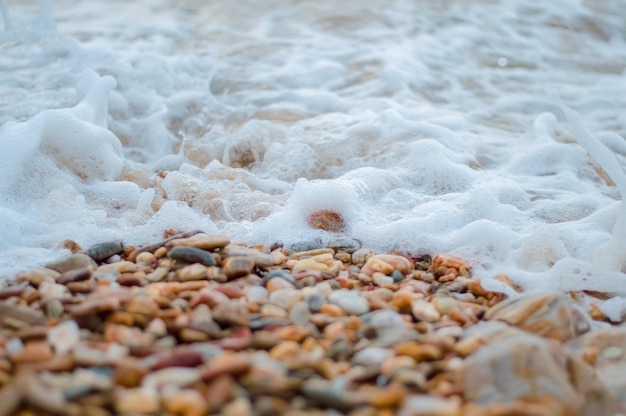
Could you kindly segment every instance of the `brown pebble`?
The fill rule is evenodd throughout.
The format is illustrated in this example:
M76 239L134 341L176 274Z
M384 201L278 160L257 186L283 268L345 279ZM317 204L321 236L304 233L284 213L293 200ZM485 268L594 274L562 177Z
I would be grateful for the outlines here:
M188 416L201 416L205 415L208 407L207 401L197 390L189 389L184 389L165 395L164 402L165 410L175 415Z
M220 324L227 326L247 326L250 322L250 317L249 312L245 304L239 301L233 300L227 302L221 303L215 306L212 311L213 319Z
M346 314L344 310L340 307L338 305L325 303L321 307L320 312L323 314L333 317L338 317L345 316Z
M344 232L346 228L346 223L342 216L338 212L331 210L317 210L308 215L307 220L308 225L312 228L337 233Z
M152 367L152 371L163 370L161 369L172 367L196 367L204 362L204 358L200 352L187 349L179 349L174 352L157 357L157 360Z
M53 355L51 347L47 341L31 341L26 343L23 350L17 353L8 355L10 359L14 364L46 361L51 359Z
M41 325L45 323L45 316L39 312L29 308L15 305L4 301L0 301L0 322L4 321L8 318L22 322L26 325Z
M216 375L213 379L209 380L206 389L207 393L206 396L208 409L212 412L216 412L232 399L235 390L236 382L231 374L226 373L224 374Z
M222 375L227 374L235 376L245 373L251 368L251 360L247 355L243 355L230 353L224 353L213 358L201 371L200 378L204 381L212 380Z
M381 390L368 392L368 402L369 404L378 408L384 408L395 407L403 402L407 393L405 388L399 384L394 383Z
M113 379L116 384L126 387L135 387L139 386L144 376L148 373L148 369L137 360L132 358L125 358L127 359L120 360L115 363Z
M114 297L109 298L103 297L98 298L92 298L78 305L74 305L69 308L69 312L74 316L82 316L114 311L120 307L120 300Z
M237 256L233 257L228 257L224 260L222 265L223 269L223 273L230 279L233 279L245 276L251 273L254 268L255 264L255 259L251 257Z
M209 335L205 332L192 328L183 328L178 335L181 341L190 343L197 342L201 342L206 341L210 339Z

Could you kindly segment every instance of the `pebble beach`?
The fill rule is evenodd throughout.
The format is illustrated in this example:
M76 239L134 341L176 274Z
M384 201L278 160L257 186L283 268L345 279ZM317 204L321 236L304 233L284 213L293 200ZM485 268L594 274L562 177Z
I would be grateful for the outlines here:
M626 41L623 0L489 0L255 1L143 0L139 2L88 0L0 1L0 416L110 416L114 415L327 416L618 416L626 413Z
M591 294L522 294L511 298L485 290L464 259L446 254L413 258L401 252L376 253L350 237L336 237L324 247L305 241L289 247L239 244L222 235L210 235L197 231L171 235L151 245L133 247L117 242L101 243L84 249L69 239L63 243L73 254L45 266L20 273L0 288L0 416L19 415L226 415L401 415L406 416L503 415L617 415L626 408L624 375L626 336L624 327L609 325L598 309L581 307L580 299ZM502 275L497 278L516 289L509 277Z

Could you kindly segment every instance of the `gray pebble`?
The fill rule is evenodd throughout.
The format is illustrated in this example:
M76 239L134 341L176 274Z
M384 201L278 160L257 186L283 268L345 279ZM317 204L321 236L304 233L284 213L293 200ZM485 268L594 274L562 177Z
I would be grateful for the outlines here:
M101 243L93 245L86 250L86 254L98 263L116 254L120 254L124 252L124 247L123 243L118 241L110 242Z
M347 237L340 237L331 240L328 244L328 247L333 249L337 251L341 250L351 254L360 249L361 247L361 242L355 239Z
M174 247L168 251L168 257L174 260L177 260L188 263L198 263L202 264L206 266L216 266L217 264L214 257L210 252L200 249L192 247L184 247L180 246L178 247Z

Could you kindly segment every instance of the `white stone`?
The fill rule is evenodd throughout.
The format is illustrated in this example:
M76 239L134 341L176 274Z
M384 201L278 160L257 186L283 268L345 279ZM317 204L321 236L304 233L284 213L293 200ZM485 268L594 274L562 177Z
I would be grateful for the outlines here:
M339 306L348 314L361 315L369 312L369 304L367 300L361 296L359 292L341 289L343 290L337 290L331 293L328 297L328 301Z
M431 322L435 322L440 319L441 315L436 309L434 305L422 299L416 299L411 304L411 310L413 315L416 320L420 321Z
M398 416L456 416L460 414L460 406L458 401L425 395L413 395L406 399L403 406L399 409Z
M357 352L352 359L352 365L362 365L370 367L380 366L383 360L390 357L394 355L393 351L389 349L376 347L369 347Z
M80 329L75 321L68 320L63 322L56 326L48 330L47 339L49 343L53 346L56 353L59 354L64 354L72 350L80 342Z

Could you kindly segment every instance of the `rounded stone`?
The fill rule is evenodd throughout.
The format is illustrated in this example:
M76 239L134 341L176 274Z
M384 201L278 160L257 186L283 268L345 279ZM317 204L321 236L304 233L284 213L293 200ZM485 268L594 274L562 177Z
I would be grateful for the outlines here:
M347 225L341 214L332 210L317 210L308 215L307 220L308 225L312 228L337 233L345 231Z
M187 263L199 263L206 266L216 266L217 264L213 255L209 252L198 248L192 247L177 246L170 249L167 254L169 258Z
M354 253L361 248L361 242L355 239L347 237L338 237L340 238L335 238L329 241L328 246L336 251L344 251L350 254Z
M114 255L123 253L125 248L123 243L118 241L111 242L106 242L93 245L87 249L85 253L98 263Z
M369 312L369 302L357 292L349 290L341 289L332 292L328 297L329 302L333 303L341 307L346 313L356 315L361 315Z
M46 264L46 268L54 270L60 273L62 273L77 269L89 267L95 269L97 266L96 262L89 256L86 254L81 253L77 253L62 259L55 261L50 262Z
M251 257L237 256L235 257L229 257L224 260L222 265L223 269L223 273L230 279L247 276L249 274L253 271L255 264L255 259Z

